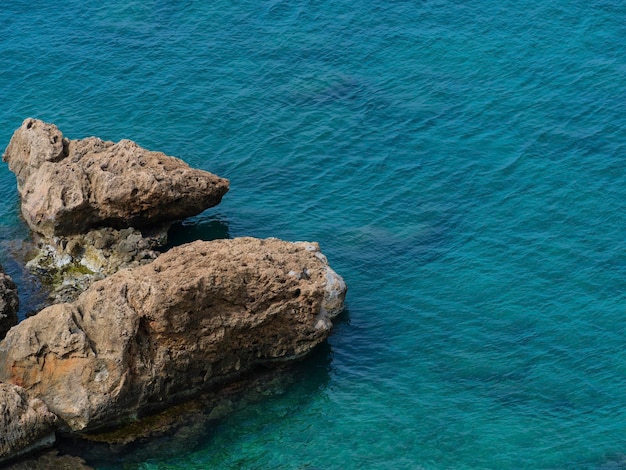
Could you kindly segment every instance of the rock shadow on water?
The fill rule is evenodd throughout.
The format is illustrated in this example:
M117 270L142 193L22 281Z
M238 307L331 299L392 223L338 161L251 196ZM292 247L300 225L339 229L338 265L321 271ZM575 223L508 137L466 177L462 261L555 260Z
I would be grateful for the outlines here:
M212 438L229 417L236 413L267 401L290 394L297 397L297 403L309 400L328 385L330 378L332 351L328 342L324 342L298 363L264 366L232 383L209 392L193 400L179 404L160 413L143 417L126 427L96 434L85 435L75 434L58 435L56 447L62 454L77 456L96 468L118 469L131 468L147 460L154 462L163 462L186 455L211 442Z
M184 221L175 222L170 228L168 232L168 241L160 251L166 251L173 247L199 240L210 241L220 239L230 239L232 237L228 220L223 216L218 214L203 218L200 216L191 218Z

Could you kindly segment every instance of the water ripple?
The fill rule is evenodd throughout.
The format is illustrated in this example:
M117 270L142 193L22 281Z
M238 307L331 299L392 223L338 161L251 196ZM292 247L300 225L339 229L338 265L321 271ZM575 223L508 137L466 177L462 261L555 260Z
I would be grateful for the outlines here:
M315 363L305 365L301 385L223 421L194 448L169 457L132 464L127 468L207 468L616 468L623 463L624 354L622 316L626 298L624 132L626 80L624 6L616 2L406 2L188 2L181 4L131 1L88 4L9 1L0 14L5 33L0 49L3 62L0 134L5 144L24 118L30 115L54 122L71 138L95 135L112 140L129 138L231 179L231 190L218 207L174 228L175 240L247 235L318 241L350 286L347 317L330 339L323 381ZM27 298L37 299L14 256L28 235L20 219L15 179L6 168L0 172L2 262L20 280Z

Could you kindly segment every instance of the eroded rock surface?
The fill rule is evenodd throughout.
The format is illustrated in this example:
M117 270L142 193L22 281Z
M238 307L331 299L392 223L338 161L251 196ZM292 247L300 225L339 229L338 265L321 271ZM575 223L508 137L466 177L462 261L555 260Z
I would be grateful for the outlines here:
M183 161L159 152L148 151L129 140L113 143L93 137L77 140L67 140L56 126L29 117L15 132L3 156L12 171L16 174L23 216L32 230L48 237L86 232L90 229L105 226L116 228L133 227L139 229L189 217L217 204L228 190L229 181L205 171L191 168Z
M200 241L174 248L147 265L124 270L95 283L74 302L51 306L13 328L0 344L0 380L20 385L39 398L73 430L91 430L120 423L146 411L151 411L188 397L249 370L257 364L294 359L304 355L329 336L332 318L341 311L346 289L345 282L331 269L316 243L290 243L274 239L263 240L242 238L232 240Z
M55 439L53 427L56 421L56 416L50 412L44 403L39 398L31 398L23 388L10 384L0 383L0 462L53 444Z
M0 339L4 338L8 330L17 323L18 319L17 314L19 307L19 302L17 288L11 277L6 274L0 265Z

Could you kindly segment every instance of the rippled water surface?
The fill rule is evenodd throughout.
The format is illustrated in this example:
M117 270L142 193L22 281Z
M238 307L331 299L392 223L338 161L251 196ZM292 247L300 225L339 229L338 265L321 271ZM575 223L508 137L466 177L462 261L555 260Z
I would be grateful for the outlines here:
M228 416L183 447L163 445L163 453L134 454L91 463L99 468L158 469L331 469L626 468L626 209L626 4L617 0L427 1L183 1L39 2L12 0L1 7L0 146L4 147L24 118L31 116L55 123L70 139L94 135L111 140L129 138L231 179L231 190L220 205L178 227L178 241L245 235L319 241L331 264L349 283L348 310L324 349L301 365L292 384ZM19 253L28 233L21 222L15 180L4 164L0 166L0 251L2 262L21 285L23 306L37 303L31 281L20 269Z

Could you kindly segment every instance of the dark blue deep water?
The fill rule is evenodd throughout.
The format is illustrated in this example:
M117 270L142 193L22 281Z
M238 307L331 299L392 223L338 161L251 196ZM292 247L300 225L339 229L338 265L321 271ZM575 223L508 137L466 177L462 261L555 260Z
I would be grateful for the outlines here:
M93 465L129 469L626 469L626 3L616 0L482 0L201 1L133 0L103 2L10 0L0 8L0 145L3 149L26 116L55 123L70 139L95 135L114 142L126 137L232 180L222 204L186 222L178 233L179 239L249 236L319 241L331 264L349 283L348 310L321 353L301 365L296 382L232 414L185 447ZM35 293L17 258L28 233L20 219L14 175L1 163L0 168L0 259L21 286L23 305L35 304Z

